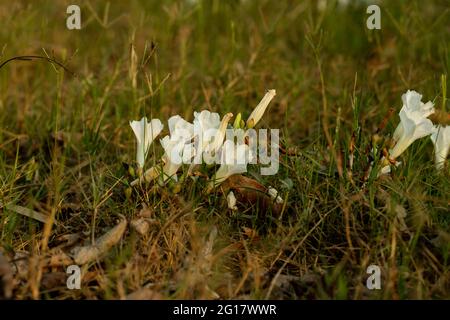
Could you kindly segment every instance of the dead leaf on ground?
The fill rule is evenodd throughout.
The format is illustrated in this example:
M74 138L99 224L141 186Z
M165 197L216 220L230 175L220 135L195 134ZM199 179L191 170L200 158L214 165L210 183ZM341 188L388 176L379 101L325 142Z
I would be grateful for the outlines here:
M13 274L18 278L23 279L27 279L28 277L29 263L29 253L24 251L19 251L21 252L16 252L13 259L11 263L13 267Z
M152 218L154 216L154 212L152 208L150 208L145 204L143 204L143 208L139 211L139 217L146 218Z
M165 298L159 293L149 288L142 288L140 289L135 291L131 293L126 296L126 300L161 300Z
M1 252L0 253L0 299L9 299L12 297L12 293L14 284L13 279L13 271L11 266Z
M45 265L49 267L58 267L71 265L75 262L74 261L69 255L61 250L57 249L59 250L52 251L50 256L47 261Z
M122 236L125 231L127 224L126 219L123 219L118 225L110 230L102 236L95 241L94 245L90 245L81 247L77 247L72 250L72 254L74 258L75 264L82 265L96 260L109 251L109 249L119 242Z
M59 271L57 272L51 272L43 274L41 281L41 289L51 289L62 286L66 286L67 275L65 272Z
M279 216L281 212L282 208L282 204L275 203L275 202L268 194L268 188L258 182L254 179L250 178L240 175L233 175L224 182L221 187L227 195L231 189L232 190L238 202L242 204L256 205L262 210L258 211L264 214L268 211L271 210L274 216Z
M15 205L9 204L3 205L2 201L1 203L0 201L0 207L4 207L8 210L12 211L18 214L34 219L43 223L44 223L48 220L48 216L39 212L30 209L22 206Z
M133 219L130 223L131 227L135 230L141 235L143 236L147 234L150 226L148 222L143 218L139 218L137 219Z
M82 234L79 232L77 233L65 234L57 237L55 240L55 242L59 244L59 247L66 247L74 245L75 243L81 239Z

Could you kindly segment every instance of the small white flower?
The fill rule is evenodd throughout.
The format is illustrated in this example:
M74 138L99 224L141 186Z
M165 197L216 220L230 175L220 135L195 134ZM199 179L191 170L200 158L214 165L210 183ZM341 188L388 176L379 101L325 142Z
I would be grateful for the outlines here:
M278 195L278 191L274 188L270 186L269 185L268 192L269 196L278 204L282 204L284 202L282 198L279 196Z
M194 155L190 140L193 138L193 124L185 120L178 115L170 117L168 121L170 136L166 136L160 140L162 146L165 152L162 158L164 164L161 173L161 169L158 165L149 169L138 179L134 180L131 184L132 186L144 181L150 182L162 174L163 176L163 182L167 181L170 178L177 180L176 173L183 163L188 162L187 158Z
M191 123L185 120L181 117L178 115L176 115L169 118L168 123L170 135L171 140L176 141L187 141L192 139L194 135L194 125Z
M164 163L163 170L163 182L170 178L177 180L177 172L183 163L189 163L195 154L192 142L191 141L194 136L194 125L185 120L178 115L174 115L168 120L169 126L170 136L166 136L160 140L162 146L165 152L162 159Z
M220 123L219 127L216 131L214 138L210 144L209 144L205 150L206 151L212 154L213 154L219 150L223 143L225 136L226 129L229 122L233 116L233 114L231 113L227 113L222 119Z
M198 164L205 163L210 164L215 161L216 152L219 150L223 143L225 137L225 133L228 123L234 114L228 113L220 120L219 114L210 112L206 110L199 113L194 112L194 128L195 144L196 148L195 153L195 158L189 167L188 174L191 174Z
M431 136L431 139L434 145L435 161L436 168L439 170L443 168L444 164L449 152L450 146L450 126L437 126Z
M137 141L137 149L136 160L140 168L144 167L144 163L149 150L149 148L154 139L158 136L164 127L159 119L153 119L149 122L147 122L147 118L143 117L140 121L130 121L130 125L136 137Z
M430 115L434 113L433 103L429 101L425 104L421 101L422 95L413 90L409 90L404 94L402 96L402 101L403 103L402 110L404 109L408 114L412 114L416 118L426 118ZM400 122L395 131L393 135L394 142L397 142L403 134L404 132L403 124Z
M194 112L194 135L198 138L200 143L198 153L200 154L204 151L215 152L219 149L223 142L225 136L225 132L228 123L233 115L232 113L227 113L223 118L221 122L219 113L212 113L206 109L201 112Z
M252 155L247 144L240 144L236 145L232 140L226 140L222 147L221 152L221 165L214 176L208 189L212 189L213 187L217 186L230 177L231 175L244 173L247 172L247 164L252 160Z
M178 170L182 164L182 160L184 144L183 141L172 140L170 136L166 136L160 140L162 146L165 152L162 158L164 163L163 170L163 176L164 174L163 180L165 181L170 178L177 180L177 176L176 174Z
M247 126L248 128L252 128L259 122L263 115L266 109L270 102L276 94L276 90L272 89L267 91L267 92L263 98L253 111L249 117L247 121Z
M198 125L202 131L205 131L212 128L215 129L219 128L220 123L220 116L218 113L214 113L207 110L203 110L200 112L194 112L194 122L193 120L194 126Z
M163 166L158 165L150 168L138 179L134 180L131 184L133 186L144 181L151 182L159 176L161 177L161 183L166 183L169 179L178 180L177 173L182 164L189 160L185 160L190 157L191 153L195 151L192 146L181 141L171 141L171 138L169 136L165 136L160 142L165 152L162 158L163 162Z
M422 95L418 94L416 91L409 91L401 97L404 104L399 114L401 122L395 131L393 137L396 142L395 146L389 151L390 158L395 159L400 155L416 140L429 135L433 133L434 129L433 123L427 117L434 112L433 104L430 101L425 104L421 102Z
M236 203L237 205L237 201L235 197L233 192L231 191L230 191L227 197L227 201L228 207L229 209L233 210L233 211L238 209Z

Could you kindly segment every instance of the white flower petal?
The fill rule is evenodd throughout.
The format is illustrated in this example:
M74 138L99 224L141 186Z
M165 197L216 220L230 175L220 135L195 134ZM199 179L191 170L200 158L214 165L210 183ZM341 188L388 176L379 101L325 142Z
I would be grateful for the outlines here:
M220 184L227 179L232 175L237 174L241 174L247 172L247 165L251 159L252 156L247 145L243 144L236 146L232 140L226 140L223 145L221 149L221 165L215 175L213 180L215 186Z
M437 126L431 136L431 139L434 145L435 161L436 168L439 170L443 168L444 164L449 152L450 146L450 126Z
M162 146L165 152L163 156L164 165L163 168L163 176L164 176L163 180L164 182L171 178L177 180L176 174L183 162L183 149L187 146L183 141L177 140L173 140L172 137L166 136L160 140Z
M227 200L228 208L232 210L236 210L238 209L236 203L237 205L237 201L235 197L233 192L231 190L227 196Z
M130 121L130 125L136 137L137 143L137 149L136 160L140 168L144 167L145 160L150 146L154 139L159 135L163 128L162 122L158 119L153 119L149 122L147 122L147 118L143 117L140 121Z
M390 157L394 159L401 155L414 141L433 133L434 129L433 124L427 117L434 112L433 104L429 102L425 104L421 102L422 95L414 91L407 90L407 93L402 95L403 106L399 113L400 119L400 123L397 127L393 135L393 138L396 143L394 147L390 151Z
M194 128L193 124L185 120L181 117L178 115L176 115L169 118L168 122L171 140L182 140L187 141L192 139L193 137L194 132Z
M217 130L214 138L210 145L208 146L207 151L210 152L214 153L218 151L218 150L221 146L225 137L225 133L229 122L233 116L233 114L231 113L227 113L223 118Z
M220 124L220 115L217 113L213 113L207 110L204 110L200 112L194 112L194 125L197 124L201 127L202 130L206 130L210 128L218 128Z
M276 90L272 89L267 91L267 92L263 98L253 111L249 117L247 121L247 125L249 128L253 128L260 120L265 112L266 109L270 102L274 97L276 94Z
M404 94L402 96L403 105L402 109L409 113L414 113L421 117L427 117L433 113L434 111L433 103L429 101L425 104L421 101L422 95L413 90L409 90Z
M174 115L168 120L170 135L161 139L161 144L165 152L163 156L164 165L163 168L163 176L164 174L163 182L166 182L170 178L177 180L176 174L183 163L191 163L193 157L197 154L192 141L195 133L194 128L194 124L187 121L178 115ZM209 113L194 113L198 120L199 118L214 118L215 116Z

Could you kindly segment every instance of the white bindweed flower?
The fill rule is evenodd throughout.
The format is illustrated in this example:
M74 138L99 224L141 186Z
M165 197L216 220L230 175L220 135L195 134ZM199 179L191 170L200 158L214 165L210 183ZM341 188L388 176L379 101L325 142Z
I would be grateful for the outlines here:
M435 161L436 168L439 170L443 168L444 164L449 152L450 146L450 126L437 126L431 136L431 139L434 145Z
M429 101L425 104L421 101L422 95L413 90L409 90L404 94L402 95L402 99L403 105L401 110L405 110L405 112L409 114L413 114L414 117L419 118L426 118L430 115L434 113L433 103ZM393 135L393 139L396 143L404 133L403 124L400 122L395 131Z
M169 126L170 136L166 136L160 140L162 146L165 152L162 159L164 163L163 170L163 182L170 178L177 180L177 172L183 163L189 163L194 156L194 149L191 141L194 136L194 125L177 115L170 118L168 122Z
M269 196L274 200L276 204L282 204L284 202L283 199L279 196L278 195L278 191L274 188L269 186L268 191Z
M208 187L208 191L217 186L234 174L239 174L247 172L247 164L252 160L252 155L247 144L236 144L231 140L226 140L223 145L221 149L221 164Z
M409 91L401 97L404 104L399 114L400 118L400 124L396 129L393 136L396 143L394 147L389 151L390 158L395 159L400 155L416 140L429 135L433 133L434 129L433 123L427 117L434 112L433 104L430 101L425 104L421 102L422 95L418 94L416 91Z
M170 136L166 136L160 140L162 146L165 152L162 159L164 163L163 170L163 182L171 178L177 181L177 176L176 174L183 162L183 153L185 145L183 141L172 140Z
M187 141L192 139L194 135L194 125L191 123L185 120L181 117L178 115L176 115L169 118L168 123L170 135L171 140L176 141Z
M202 153L212 141L215 133L218 129L220 125L220 115L217 113L213 113L207 110L204 110L200 112L194 112L194 133L199 142L198 149L198 153L200 157Z
M201 112L194 112L194 135L200 139L199 153L206 151L214 152L218 150L222 144L225 136L225 132L228 123L233 115L232 113L227 113L223 118L221 122L219 113L212 113L206 109Z
M200 112L195 112L194 110L194 126L198 125L202 131L205 131L212 128L215 129L219 128L220 122L220 116L218 113L214 113L207 110L203 110Z
M272 89L267 91L267 92L263 98L253 111L249 117L246 124L248 128L252 128L259 122L263 115L267 107L276 94L276 90Z
M159 176L163 176L163 182L166 182L170 178L177 180L176 174L182 163L186 163L194 155L194 151L191 141L194 136L193 124L185 120L178 115L170 117L168 121L170 136L166 136L162 139L160 141L165 152L162 158L163 162L162 173L160 166L156 166L149 169L138 179L134 180L131 184L133 186L144 181L150 182Z
M227 113L222 119L212 142L206 147L205 151L206 151L213 154L219 150L222 145L224 140L227 127L227 126L233 115L232 113Z
M136 160L140 168L143 168L147 154L148 154L149 148L154 139L159 135L163 128L162 122L158 119L153 119L149 122L147 122L147 118L143 117L140 121L130 121L130 125L136 137L137 141L137 149Z
M238 209L236 203L237 205L237 201L235 197L233 192L231 190L227 196L227 200L228 208L234 211Z
M222 145L225 137L225 133L228 123L233 115L232 113L228 113L220 120L219 114L210 112L206 110L199 113L194 112L194 117L195 155L195 159L191 164L188 171L189 176L197 166L203 162L209 164L214 161L216 153Z

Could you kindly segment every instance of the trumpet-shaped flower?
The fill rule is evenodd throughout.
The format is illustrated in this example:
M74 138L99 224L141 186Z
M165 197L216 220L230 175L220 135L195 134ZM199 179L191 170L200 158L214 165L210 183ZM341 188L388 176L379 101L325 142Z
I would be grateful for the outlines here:
M450 146L450 126L437 126L431 136L431 139L434 145L435 161L436 168L439 170L443 168L444 164L449 152Z
M421 95L414 91L409 91L401 97L404 104L399 114L400 118L400 123L394 133L393 137L396 142L395 146L389 151L390 158L395 159L401 154L416 140L434 133L434 127L432 122L427 117L434 112L433 104L429 102L425 104L421 102Z
M422 101L421 103L422 95L413 90L409 90L404 94L402 95L402 99L403 105L401 110L405 110L406 113L411 114L416 118L426 118L430 115L434 113L433 103L430 101L424 104ZM393 135L393 139L397 142L404 133L404 128L402 122L400 122L395 131Z
M169 118L168 123L171 141L187 141L192 139L194 135L194 125L191 123L185 120L181 117L178 115L176 115Z
M274 97L276 94L276 90L272 89L267 92L263 98L250 115L247 121L247 126L248 128L252 128L259 122L263 115L270 102Z
M130 185L135 185L145 180L148 182L152 181L162 173L164 183L169 178L177 179L176 173L181 166L183 162L187 162L187 158L192 154L193 155L194 151L191 145L191 141L194 135L193 124L185 120L178 115L170 117L168 121L170 136L166 136L160 140L165 152L162 158L164 164L161 172L160 167L156 166L149 169L140 178L133 181Z
M210 153L213 154L219 150L222 145L224 140L227 127L227 126L233 115L232 113L227 113L222 119L218 128L216 131L214 138L211 142L205 149L205 151Z
M149 122L147 122L147 118L143 117L140 121L130 121L130 125L136 137L137 141L137 149L136 160L140 168L143 168L145 160L149 150L149 148L154 139L159 135L163 128L162 122L158 119L153 119Z
M214 162L216 153L223 143L224 138L227 125L233 115L232 113L225 114L221 122L219 114L210 112L206 110L199 113L194 112L194 130L195 142L194 140L195 148L195 158L189 168L188 173L191 174L195 167L203 161L208 164Z
M232 113L227 113L223 118L221 122L219 113L212 113L206 109L201 112L194 112L194 132L195 136L199 138L199 154L204 151L215 152L219 149L223 142L225 136L225 132L228 123L233 115Z
M177 181L177 177L176 173L184 162L188 162L193 150L191 145L179 140L172 140L170 136L166 136L160 141L163 148L165 152L163 156L163 160L164 164L163 169L163 174L164 176L163 181L167 181L168 178L172 178Z
M165 152L163 156L163 160L164 164L163 168L164 182L169 178L177 179L176 173L183 163L189 163L194 155L194 149L191 141L194 136L194 125L177 115L170 118L168 122L169 126L170 136L166 136L160 140L162 146Z
M247 172L247 164L252 160L252 155L247 144L236 144L231 140L226 140L223 145L221 149L221 165L217 171L211 183L208 187L208 191L217 186L234 174L239 174Z
M214 113L207 110L204 110L200 112L194 112L194 127L198 127L202 133L203 132L204 132L211 129L216 129L219 127L220 123L220 116L218 113Z

